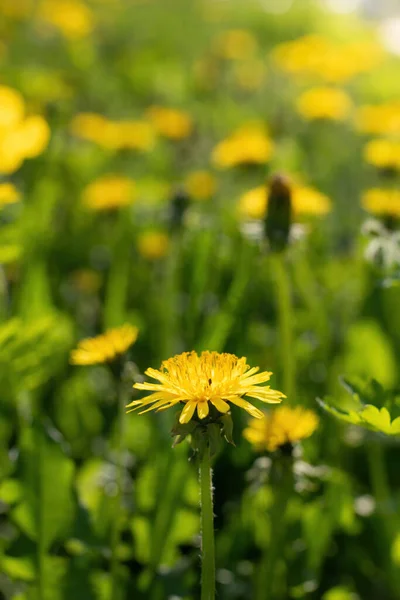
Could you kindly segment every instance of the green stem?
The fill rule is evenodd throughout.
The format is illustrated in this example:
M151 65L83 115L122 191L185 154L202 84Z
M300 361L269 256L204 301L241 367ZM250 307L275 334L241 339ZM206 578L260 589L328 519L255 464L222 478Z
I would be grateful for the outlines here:
M388 575L394 590L398 592L400 588L400 579L397 566L393 563L391 555L391 549L394 538L399 530L400 524L400 520L394 510L390 510L391 498L391 493L387 473L383 448L379 442L371 443L368 448L368 459L371 484L377 505L377 512L381 520L384 543L387 550L387 555L384 562L388 565Z
M277 569L277 563L279 559L283 554L284 547L285 517L288 499L293 488L293 482L292 459L287 457L283 457L275 463L272 468L271 478L274 489L274 499L270 514L270 530L269 543L264 552L258 572L258 576L256 594L256 600L276 600L277 597L274 592Z
M119 567L118 549L120 540L121 520L121 511L124 471L124 463L123 459L124 455L123 442L124 434L126 398L121 383L118 398L118 407L116 427L116 478L117 490L114 503L114 518L112 522L112 527L110 544L111 550L111 562L110 566L111 582L111 589L110 600L118 600L119 596L119 579L118 575Z
M290 279L285 261L285 253L275 253L271 255L271 264L273 271L275 281L276 297L278 313L279 339L279 347L281 351L281 359L283 371L283 379L282 383L283 391L287 396L289 401L294 399L295 395L295 387L296 371L294 347L293 322L293 312L291 286Z
M202 536L202 570L201 593L201 600L215 600L215 559L214 536L213 511L212 482L209 447L207 446L204 450L200 463L199 475L200 479L201 522Z
M44 502L42 502L44 495L43 487L45 483L43 471L44 451L43 444L44 444L42 431L37 439L38 449L39 475L38 479L39 491L39 496L40 500L38 504L38 530L37 553L37 569L38 574L37 578L38 596L39 600L44 600L45 596L45 562L46 550L44 534L44 526L46 515L44 512Z

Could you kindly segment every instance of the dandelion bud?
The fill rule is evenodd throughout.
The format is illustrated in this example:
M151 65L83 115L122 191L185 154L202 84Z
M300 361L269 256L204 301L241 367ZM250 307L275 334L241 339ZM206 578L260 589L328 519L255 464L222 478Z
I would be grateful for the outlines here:
M178 188L173 196L171 200L170 207L170 224L171 230L175 231L181 229L182 227L184 216L189 205L190 199L186 191L182 188Z
M288 243L290 229L292 217L292 208L291 191L288 178L286 176L277 174L273 177L270 183L268 199L268 208L265 223L265 233L271 247L274 252L282 252L286 247Z

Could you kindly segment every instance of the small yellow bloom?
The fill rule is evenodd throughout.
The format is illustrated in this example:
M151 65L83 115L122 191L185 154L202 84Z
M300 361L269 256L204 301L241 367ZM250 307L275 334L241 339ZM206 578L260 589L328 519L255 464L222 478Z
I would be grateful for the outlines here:
M6 130L16 127L23 119L25 111L25 106L24 101L20 93L13 89L5 86L0 86L0 135Z
M191 117L185 112L180 110L158 106L151 106L146 110L146 115L154 126L157 132L164 137L176 140L187 138L192 133L193 127L193 122Z
M391 216L400 217L400 191L397 189L387 189L373 188L364 192L362 198L362 206L366 211L379 216Z
M326 87L310 88L302 93L297 100L296 104L297 110L306 120L321 119L327 119L340 121L346 119L350 112L352 105L350 98L343 90L335 88Z
M370 71L378 66L384 57L384 51L381 44L371 39L352 42L345 44L338 44L319 35L312 34L279 45L273 50L272 55L276 63L281 69L294 75L311 76L323 82L332 83L343 83L350 80L360 73L364 73Z
M212 155L212 162L219 168L223 169L245 164L263 164L269 160L273 151L273 143L267 135L261 126L254 124L249 124L241 127L228 137L220 142L214 149Z
M331 211L331 202L329 198L317 190L309 186L303 186L294 184L292 188L292 202L293 212L297 215L323 216ZM266 215L268 200L268 192L266 186L259 186L244 193L239 200L238 208L239 214L242 218L259 219L263 219Z
M92 338L88 338L80 341L77 348L71 352L70 360L71 364L80 365L89 365L100 364L114 361L117 358L125 353L136 340L138 335L138 329L128 324L121 326L122 327L107 330L104 334Z
M8 182L3 182L5 183L0 183L0 209L6 205L15 203L20 200L20 193L13 184Z
M92 12L86 4L78 0L43 0L39 7L39 15L42 20L56 28L68 39L77 39L86 37L92 32L94 25L94 21Z
M20 20L31 16L34 5L34 0L18 0L18 3L14 0L0 0L0 11L3 17L7 17L11 19Z
M161 383L135 383L134 388L153 392L148 397L131 402L127 407L133 410L144 407L143 413L152 410L164 410L180 403L184 406L179 418L180 423L188 423L192 418L197 408L198 419L204 419L209 415L210 407L222 414L228 413L230 409L229 403L234 404L244 409L254 417L261 418L264 414L243 398L247 396L268 403L279 403L285 396L280 392L259 384L267 382L270 378L272 372L264 372L258 373L259 367L251 368L246 363L246 358L239 358L231 354L205 351L199 356L195 351L183 353L163 362L160 370L149 368L145 374Z
M197 200L206 200L210 198L215 194L217 186L215 177L209 171L198 170L200 171L194 171L188 174L185 180L185 187L190 197L191 197Z
M356 114L356 128L363 133L395 135L400 135L400 101L393 101L378 105L366 105L359 108Z
M287 406L281 406L263 415L262 419L252 419L243 433L244 437L249 441L258 452L267 451L272 452L286 444L292 444L306 438L311 436L319 425L319 417L312 411L299 406L294 408Z
M254 55L257 50L257 42L252 33L246 30L236 29L238 30L229 30L221 33L216 39L214 43L216 53L221 57L230 60L238 60L245 59Z
M73 134L82 139L96 143L101 147L115 150L124 149L130 149L147 151L153 148L155 139L153 127L145 121L141 120L112 121L101 115L94 113L80 113L73 118L70 124L70 129Z
M137 236L137 247L140 255L149 260L156 260L164 257L167 253L169 248L170 242L168 235L162 231L145 231Z
M367 162L379 168L383 168L400 169L400 141L388 139L375 139L377 140L372 140L364 147L364 157Z
M127 177L109 174L95 180L88 185L83 192L82 199L83 203L89 208L94 211L114 210L131 204L135 198L135 185L133 181Z

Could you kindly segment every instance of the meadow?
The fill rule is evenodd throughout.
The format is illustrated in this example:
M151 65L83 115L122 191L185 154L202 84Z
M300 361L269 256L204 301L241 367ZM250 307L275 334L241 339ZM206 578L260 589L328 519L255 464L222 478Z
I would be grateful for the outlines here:
M379 22L354 12L339 14L318 0L0 0L0 600L400 600L400 386L398 360L400 349L400 58L385 41Z

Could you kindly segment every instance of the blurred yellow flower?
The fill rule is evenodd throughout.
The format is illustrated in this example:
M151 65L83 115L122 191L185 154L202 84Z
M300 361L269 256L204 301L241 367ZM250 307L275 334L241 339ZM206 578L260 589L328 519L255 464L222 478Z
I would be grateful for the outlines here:
M193 127L193 122L191 117L184 111L160 106L151 106L146 110L146 115L153 125L158 133L163 136L175 140L183 139L187 137L192 133Z
M20 200L20 194L16 187L12 183L6 182L2 182L4 183L0 183L0 209L6 205L15 203Z
M339 44L320 35L312 34L291 41L280 44L272 51L272 55L277 65L283 70L295 75L310 76L325 83L343 83L353 78L358 74L370 71L380 64L384 56L384 51L382 45L376 41L371 39L351 42L344 44Z
M223 32L217 36L217 37L214 41L215 52L221 57L230 60L239 60L248 58L254 55L257 50L257 42L251 32L243 29L236 29Z
M211 411L224 414L229 412L230 408L229 402L243 408L254 417L261 418L264 414L243 398L247 396L268 403L279 403L285 396L280 392L272 389L268 386L258 385L268 381L272 373L268 372L262 372L257 374L259 367L251 368L246 363L246 358L238 358L234 355L230 354L205 351L200 356L194 351L178 355L163 362L160 370L149 368L145 374L161 383L136 383L133 387L140 390L144 390L153 392L147 397L132 402L126 407L132 410L143 408L142 413L151 410L164 410L183 402L184 406L179 418L180 423L188 423L192 418L197 408L198 419L204 419L209 415L211 403Z
M100 364L114 361L117 358L125 353L136 340L138 335L138 329L128 324L121 326L122 327L107 330L104 334L91 338L84 339L79 342L77 348L71 352L70 359L71 364L80 365L89 365Z
M400 135L400 101L393 101L378 105L366 105L359 108L356 113L356 128L363 133L384 134L395 134Z
M73 118L70 124L70 129L72 134L85 140L93 142L104 148L116 150L123 149L143 150L144 151L151 150L154 145L155 137L153 128L147 121L137 120L113 121L101 115L94 113L80 113Z
M331 202L329 198L314 188L297 184L293 184L292 189L292 200L293 212L297 215L323 216L331 211ZM263 219L266 215L268 200L268 191L266 186L260 186L246 192L240 197L238 206L239 214L242 218L259 219Z
M67 39L79 39L87 36L92 32L94 25L93 13L85 3L78 0L43 0L39 5L38 14L43 21L53 26L61 32Z
M243 433L244 437L250 442L256 451L261 452L266 450L272 452L285 445L294 443L311 436L317 428L319 423L319 417L312 411L299 406L295 407L283 406L275 409L266 414L260 419L252 419Z
M84 190L82 196L82 200L84 205L94 211L101 211L114 210L129 205L134 201L136 194L136 190L134 181L126 177L112 174L108 174L101 177L90 183Z
M0 137L4 129L9 129L18 125L24 117L25 109L24 101L22 95L14 89L4 86L0 86Z
M302 93L298 98L296 102L297 111L306 119L310 120L317 119L327 119L340 121L346 119L349 114L352 107L352 103L347 93L340 89L327 87L310 88Z
M365 191L362 196L361 204L366 211L379 216L391 216L400 217L400 190L396 189L386 189L374 188Z
M369 142L364 149L364 157L367 162L379 168L385 168L400 169L400 141L392 139L376 139Z
M215 194L217 187L216 179L209 171L202 170L190 172L185 179L185 187L190 197L197 200L206 200L210 198Z
M212 162L219 168L223 169L245 164L263 164L269 160L273 151L273 142L267 135L261 125L253 124L247 124L234 131L231 135L217 144L212 153Z
M149 230L151 231L146 231L138 235L137 240L137 248L140 255L149 260L156 260L164 257L167 253L169 248L170 242L168 235L163 231Z
M24 101L21 95L13 89L2 86L0 88L0 172L9 174L15 172L22 164L25 159L29 158L33 158L41 154L47 146L50 138L50 129L44 118L39 115L34 115L25 117L25 110Z

